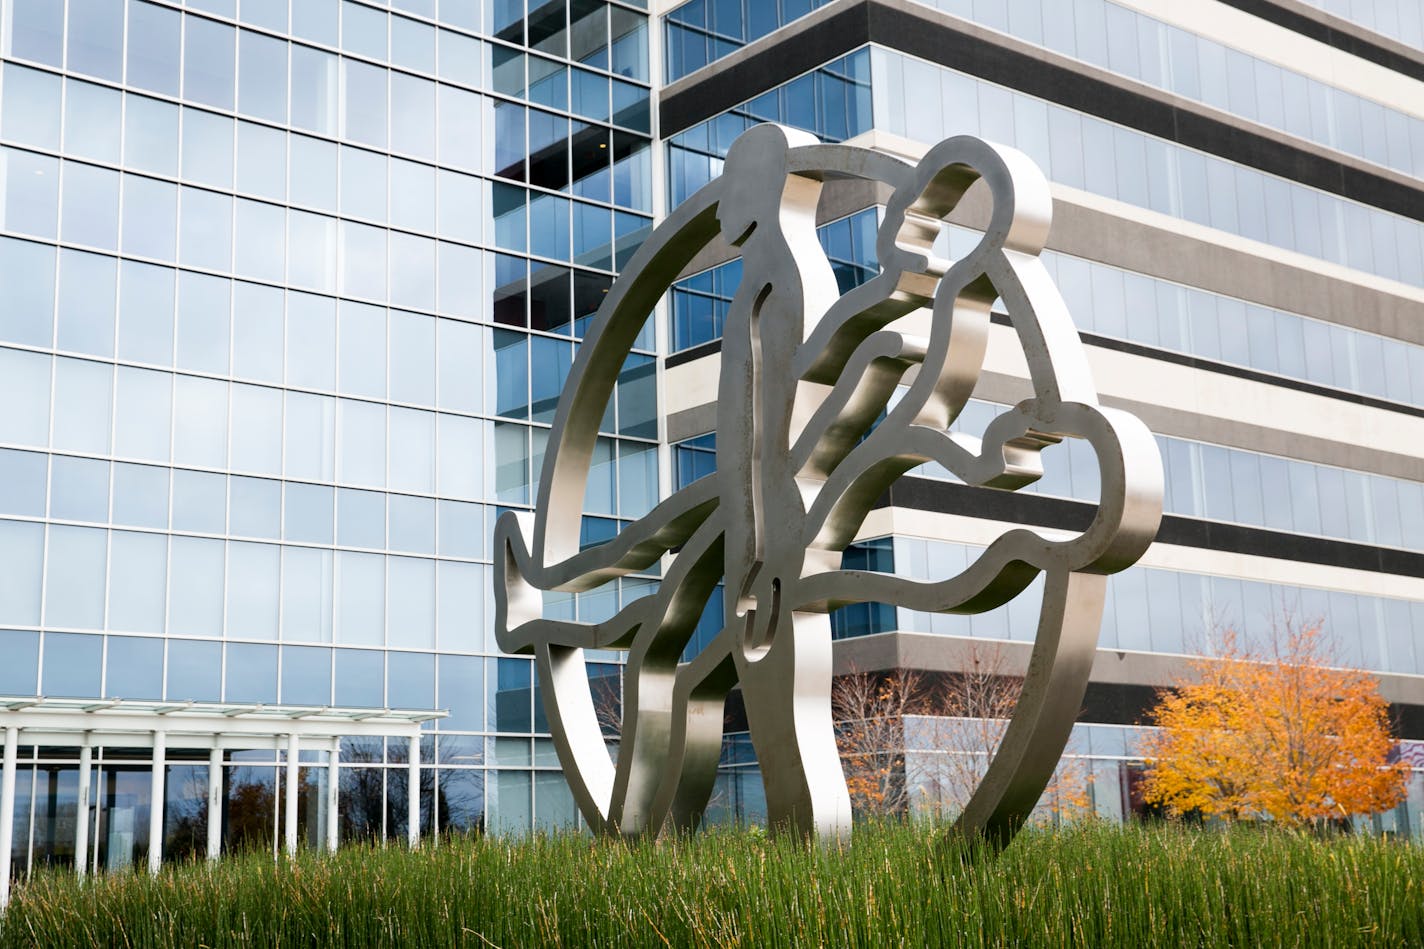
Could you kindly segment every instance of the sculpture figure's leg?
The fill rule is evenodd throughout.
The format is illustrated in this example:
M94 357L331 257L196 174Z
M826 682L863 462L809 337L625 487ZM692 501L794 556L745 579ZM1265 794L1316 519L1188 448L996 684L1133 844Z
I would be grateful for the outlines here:
M1107 580L1105 575L1060 571L1047 573L1037 635L1017 706L986 775L957 821L956 828L965 835L981 835L994 846L1006 845L1028 817L1053 774L1081 707L1098 641Z
M748 723L763 778L770 825L775 829L791 829L803 836L816 835L826 841L849 838L853 814L836 743L829 698L832 676L832 656L829 618L825 613L788 612L778 619L770 645L757 656L736 651Z

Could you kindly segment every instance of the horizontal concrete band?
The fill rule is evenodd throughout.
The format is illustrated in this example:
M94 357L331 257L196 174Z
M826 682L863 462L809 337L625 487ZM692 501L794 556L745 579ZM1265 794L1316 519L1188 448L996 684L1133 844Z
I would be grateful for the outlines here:
M1176 515L1164 515L1156 540L1160 543L1411 577L1424 576L1424 552L1372 545ZM1073 500L997 490L904 476L876 502L876 508L896 508L964 516L1078 532L1088 527L1098 507Z
M736 106L771 88L872 42L1111 121L1357 201L1424 221L1424 190L1415 179L1261 126L1224 112L1089 65L906 0L847 0L829 5L666 88L659 103L660 127L665 138Z
M894 631L836 641L834 648L834 674L839 675L914 670L933 676L966 672L989 659L1004 675L1021 676L1026 671L1031 647L1030 643L981 640L927 633ZM1091 680L1079 721L1109 724L1140 724L1158 689L1181 683L1188 672L1188 656L1098 649L1095 657ZM1424 677L1385 673L1379 675L1381 694L1391 704L1403 738L1424 739Z
M1388 37L1309 5L1291 0L1220 0L1225 4L1355 56L1418 80L1424 81L1424 53Z

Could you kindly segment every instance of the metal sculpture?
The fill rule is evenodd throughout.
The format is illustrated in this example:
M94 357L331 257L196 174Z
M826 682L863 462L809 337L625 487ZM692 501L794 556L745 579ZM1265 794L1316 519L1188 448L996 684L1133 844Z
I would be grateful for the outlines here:
M1064 304L1038 256L1049 230L1052 200L1042 172L1021 152L964 135L940 142L915 165L869 149L821 144L805 132L761 124L735 140L722 174L673 211L637 252L599 311L571 372L553 423L534 514L505 513L495 527L496 624L501 649L535 655L547 718L566 778L587 821L598 831L634 836L697 826L712 789L720 752L725 696L740 683L772 825L825 836L849 833L851 810L829 710L833 665L828 610L852 602L881 601L921 611L976 613L1005 604L1042 572L1047 576L1037 635L1017 710L979 788L958 820L960 828L1004 844L1021 825L1052 775L1081 702L1095 650L1107 576L1136 562L1156 533L1161 511L1162 467L1153 436L1134 416L1099 405L1082 347ZM608 542L580 550L581 507L597 430L626 354L655 304L695 255L719 235L741 250L744 272L725 323L717 404L717 471L675 493ZM1000 536L962 574L927 582L841 568L841 555L877 498L901 473L935 460L968 484L1014 490L1042 476L1040 450L1069 436L1087 439L1097 454L1102 480L1101 502L1089 528L1069 538L1019 527ZM876 240L881 273L842 296L817 238L815 216L822 185L837 178L879 181L893 189ZM1002 297L1029 363L1034 395L997 416L981 440L947 431L974 389L984 361L993 300ZM660 588L600 623L544 619L543 591L584 591L653 564L666 557ZM583 660L588 648L627 650L620 749L614 761L605 747ZM961 260L939 260L930 251L944 219L979 179L992 195L992 216L981 242ZM718 582L725 581L724 627L692 661L679 660ZM895 330L896 320L922 307L933 307L927 338Z

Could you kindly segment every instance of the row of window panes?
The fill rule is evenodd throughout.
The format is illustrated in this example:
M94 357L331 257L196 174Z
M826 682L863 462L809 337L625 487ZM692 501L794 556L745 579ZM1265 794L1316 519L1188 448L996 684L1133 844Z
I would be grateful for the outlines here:
M0 592L0 625L275 641L494 653L492 602L487 594L491 577L488 565L434 559L73 526L0 519ZM652 592L651 580L629 578L572 599L550 613L591 623L608 619L624 604Z
M1405 404L1424 405L1424 346L1282 311L1052 251L1040 254L1080 330L1186 353ZM938 249L956 258L968 253L981 238L978 232L949 225Z
M490 311L481 301L485 262L480 250L463 245L184 186L7 148L0 150L1 225L6 231L100 249L217 273L234 273L240 278L391 304L405 308L477 318ZM497 213L488 228L497 243L519 253L547 253L562 261L609 268L616 261L625 263L650 231L649 218L539 193L526 205L524 189L496 185L498 198L512 202L483 202Z
M455 33L441 34L445 62L439 66L417 52L412 64L426 75L414 75L178 11L141 0L129 0L130 40L124 74L123 7L117 3L71 0L70 6L94 7L68 19L69 61L61 57L58 30L64 30L63 7L52 0L17 0L4 54L139 89L184 100L323 135L334 136L431 159L434 155L437 85L430 77L437 74L471 86L489 85L512 94L525 94L524 56L496 48L490 54L517 55L519 77L511 80L508 65L495 62L490 74L482 75L483 44ZM538 58L536 89L547 106L574 110L587 119L622 124L648 133L648 88L618 79ZM386 61L383 35L380 49L354 42L343 51ZM647 57L646 43L623 45L632 68ZM428 36L429 52L434 53L435 30L413 24ZM470 95L445 85L437 96ZM347 4L377 17L384 16L368 7Z
M522 0L493 0L485 5L485 29L488 34L500 40L601 69L642 82L649 82L647 17L643 14L597 0L556 0L552 2L531 1L527 4ZM635 0L630 5L646 9L646 0Z
M751 126L766 121L777 122L813 132L828 141L840 141L872 129L872 65L869 47L843 57L767 92L735 108L680 133L668 140L669 186L673 206L681 202L721 172L722 160L734 139Z
M485 604L490 570L480 564L195 537L0 520L0 562L4 563L0 625L115 631L374 646L494 652L494 642L485 633L493 622Z
M450 714L436 723L442 734L422 739L421 763L447 765L558 766L548 739L535 739L536 751L531 757L528 742L445 733L491 731L548 734L538 689L528 687L529 662L461 655L310 646L283 646L135 636L0 630L11 659L0 673L0 693L9 696L100 697L142 701L191 701L357 708L440 709ZM342 740L340 763L406 763L408 739L350 738ZM282 750L233 752L231 760L251 763L286 759ZM595 688L608 682L610 696L618 695L618 666L596 666ZM324 765L328 756L326 750L302 749L302 761Z
M527 390L513 391L507 354L489 369L491 331L482 325L260 285L65 249L58 252L60 280L55 281L56 252L51 246L0 237L0 277L8 296L0 305L0 342L202 374L220 376L478 414L488 402L498 405L502 414L529 403ZM566 338L538 337L533 347L567 371L575 346L565 337L572 331L583 332L611 283L606 276L536 264L531 276L525 259L495 255L491 262L500 282L480 315L506 325L558 332ZM656 410L656 393L645 386L636 396L647 404L627 407L626 433L653 437L637 427ZM540 364L535 371L535 388L542 388L554 366ZM485 378L500 391L497 399L485 399L480 381ZM512 345L508 330L498 330L501 348ZM638 341L644 346L652 344L650 329ZM634 353L631 365L647 363Z
M1100 263L1047 251L1042 255L1080 330L1187 353L1404 404L1424 406L1424 347L1122 270Z
M1165 470L1164 510L1169 513L1393 547L1410 547L1424 532L1424 483L1160 435L1156 437ZM1043 451L1044 477L1021 490L1094 502L1099 500L1100 480L1096 455L1084 439L1070 438ZM972 399L951 429L977 435L1006 407ZM915 473L940 478L952 477L941 466L931 463L915 469Z
M953 134L968 133L1020 148L1057 182L1342 265L1419 286L1424 282L1424 223L1314 189L1028 96L891 50L875 47L872 52L876 129L931 143Z
M1339 646L1345 666L1414 675L1424 673L1424 651L1415 649L1415 642L1424 641L1424 603L1142 567L1138 566L1110 577L1100 643L1101 648L1188 654L1209 654L1212 635L1226 628L1236 630L1247 648L1268 645L1272 627L1288 614L1308 623L1321 620L1323 630ZM1007 606L971 617L900 610L900 629L986 638L1031 641L1035 637L1043 576ZM983 548L949 542L895 537L895 569L904 576L925 580L955 577L977 558Z
M0 448L0 515L120 526L359 548L467 559L489 559L489 547L482 506L474 503L207 472Z
M620 527L610 522L603 528L589 524L590 519L602 521L617 515L627 520L641 517L655 505L657 498L657 449L649 443L599 437L595 442L583 504L592 517L585 517L585 532L614 534ZM495 422L493 447L486 450L486 456L493 464L494 500L501 505L527 506L535 503L548 437L548 429L509 422Z
M691 0L664 14L666 73L666 81L670 83L725 56L824 5L831 0Z
M611 28L614 37L621 37L633 27L627 27L630 11L600 0L575 0L570 8L561 0L533 4L537 18L529 23L528 35L515 29L524 14L524 0L502 0L483 4L477 0L438 0L425 0L358 0L366 6L394 10L393 25L401 13L473 33L498 34L507 41L525 44L544 52L607 68L604 32ZM351 4L351 0L244 0L239 7L238 0L184 0L185 7L280 33L291 32L292 37L334 47L344 42L342 8ZM646 11L646 0L620 0L624 5ZM565 35L571 26L579 35L571 40ZM611 27L604 27L606 15L616 17ZM368 20L354 28L375 29Z
M133 527L406 552L466 558L488 558L489 552L478 503L254 477L0 448L0 470L5 478L0 495L0 514ZM600 438L595 445L585 500L590 516L635 518L644 515L656 502L656 447L646 443ZM488 460L502 502L528 504L540 469L529 467L527 436L521 426L499 425L492 458ZM518 474L531 480L509 485Z
M9 658L0 677L5 695L31 695L122 698L131 700L216 702L417 709L442 708L452 712L439 726L451 730L481 731L484 727L482 696L485 664L493 668L497 660L469 656L307 646L286 646L148 637L6 630L0 631ZM451 737L452 747L467 748L470 742Z
M671 299L672 349L677 352L720 338L729 306L741 279L741 258L734 259L673 284ZM817 234L836 277L839 291L843 294L878 273L875 243L879 217L876 209L870 208L818 227Z
M1008 4L969 0L916 0L1030 42L1262 124L1414 176L1424 176L1424 119L1392 108L1106 0L1022 0Z
M494 330L495 415L544 423L551 423L573 360L574 346L559 338ZM635 438L653 439L657 437L656 365L653 357L632 352L626 359L599 430Z
M0 111L0 136L18 144L209 187L318 211L479 244L489 205L488 184L455 171L208 112L5 63ZM456 90L442 99L438 164L480 172L496 167L531 184L584 199L650 211L649 144L644 136L580 122L510 103L498 103Z
M527 504L539 473L548 429L453 415L126 367L0 348L0 393L12 410L0 418L0 443L12 446L240 472L478 501L489 491L501 503ZM657 450L651 442L599 438L585 498L592 514L638 517L650 509L657 499ZM193 493L218 500L203 517L203 523L221 523L223 491L219 485ZM254 477L243 482L269 485L252 497L276 496L276 482ZM646 372L631 383L638 392L654 383ZM270 515L254 522L271 525ZM97 510L97 498L84 508Z
M1302 0L1315 7L1420 50L1424 50L1424 10L1413 4L1396 0Z
M1406 404L1424 406L1424 347L1262 306L1053 251L1040 254L1081 331L1187 353ZM672 298L673 351L720 338L726 312L740 279L740 258L674 284ZM868 209L819 230L844 292L875 272L876 209ZM948 224L935 250L954 260L966 255L982 236L976 231ZM849 235L835 240L838 225Z

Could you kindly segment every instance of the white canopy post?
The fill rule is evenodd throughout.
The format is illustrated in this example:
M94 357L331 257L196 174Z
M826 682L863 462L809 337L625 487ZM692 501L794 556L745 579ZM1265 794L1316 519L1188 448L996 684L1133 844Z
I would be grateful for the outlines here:
M0 774L0 910L8 905L10 894L11 864L13 841L14 807L16 779L16 766L18 742L18 728L9 725L5 730L3 770Z
M289 858L295 857L298 840L299 765L299 755L300 741L298 735L294 733L288 736L285 797L285 841L286 851Z
M166 732L156 729L153 733L153 757L150 802L148 861L150 873L157 874L161 866L163 846L166 758Z
M81 878L85 876L88 862L92 757L91 735L85 731L80 749L79 773L78 777L79 781L76 810L75 843L75 864L77 876Z
M222 775L223 753L222 748L216 746L209 752L207 802L207 855L209 860L217 860L221 854L223 787Z

